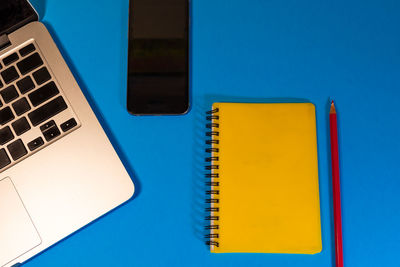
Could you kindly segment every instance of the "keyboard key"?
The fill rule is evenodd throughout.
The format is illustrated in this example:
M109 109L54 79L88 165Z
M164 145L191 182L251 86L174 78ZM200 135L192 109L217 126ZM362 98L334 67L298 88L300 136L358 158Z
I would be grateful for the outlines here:
M17 71L14 66L11 67L1 72L1 75L5 83L8 84L14 81L19 78L19 75Z
M35 46L33 44L29 44L29 45L21 49L20 48L20 52L19 50L21 56L23 57L34 51L35 51Z
M30 110L31 108L26 98L23 98L16 101L12 104L14 110L17 115L18 116L19 116Z
M46 67L44 67L33 73L33 76L37 84L40 85L46 82L51 79L51 76Z
M1 149L0 152L0 169L4 168L5 167L11 163L11 161L7 154L6 150L5 149Z
M51 82L45 85L33 92L28 95L29 98L33 106L37 106L51 98L59 93L59 91L57 88L57 87L54 82Z
M43 62L38 53L34 53L21 61L17 63L17 66L20 71L22 75L24 75L33 70L37 68L43 64Z
M47 141L49 142L61 134L57 126L55 124L54 126L44 132L43 133L44 136L46 140Z
M25 117L23 117L12 123L12 126L17 136L19 136L26 132L27 131L31 129L31 125L30 127L29 123Z
M40 137L37 138L27 144L30 151L34 151L35 150L44 144L44 142L42 138Z
M8 103L17 98L19 95L14 85L12 85L0 91L1 96L2 96L5 103Z
M19 55L18 57L17 53L14 53L9 56L3 59L3 62L5 66L9 65L14 62L18 60L19 59Z
M15 117L10 107L3 108L5 109L0 110L0 124L3 125L14 119Z
M55 122L56 121L52 120L48 122L41 126L40 125L40 130L43 132L55 126L56 126Z
M65 132L75 127L77 124L76 120L73 118L72 118L67 121L61 124L60 126L63 132Z
M7 143L13 139L14 137L14 136L9 126L6 127L1 129L0 130L0 145L3 145Z
M64 110L67 109L67 105L63 99L62 96L60 96L49 102L35 110L29 113L28 116L33 126L36 126L41 123L49 119Z
M30 76L28 76L24 78L17 82L17 85L19 89L21 94L24 94L29 91L36 87L35 86Z
M19 159L28 153L21 139L19 139L15 141L7 146L9 152L11 156L14 161Z

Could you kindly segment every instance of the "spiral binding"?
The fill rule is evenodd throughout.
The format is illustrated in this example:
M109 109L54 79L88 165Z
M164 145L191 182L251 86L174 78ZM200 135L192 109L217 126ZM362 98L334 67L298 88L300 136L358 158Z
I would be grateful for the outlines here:
M205 202L211 205L204 210L209 214L205 218L207 224L205 227L205 229L210 231L210 233L205 235L206 245L211 246L219 247L219 234L215 231L219 230L219 224L215 223L219 220L219 216L214 214L219 213L219 207L215 206L219 204L219 197L218 199L219 192L218 188L221 182L215 181L215 179L219 178L219 173L216 172L220 169L218 163L219 159L218 155L219 149L213 146L220 144L218 139L219 135L219 123L215 122L219 120L219 114L218 116L219 109L217 108L207 112L207 120L211 122L205 125L210 130L206 132L206 136L211 138L208 140L206 140L206 145L210 146L205 149L206 153L211 153L210 157L205 158L206 165L205 168L206 172L205 177L206 179L207 177L206 186L210 188L206 192L207 197Z

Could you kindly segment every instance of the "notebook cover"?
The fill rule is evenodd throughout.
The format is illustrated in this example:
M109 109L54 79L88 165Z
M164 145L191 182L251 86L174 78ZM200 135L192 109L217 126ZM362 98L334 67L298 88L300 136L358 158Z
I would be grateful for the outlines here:
M278 104L259 104L215 103L212 109L217 112L212 115L212 132L219 133L211 135L214 140L219 140L219 144L213 144L212 148L219 149L212 153L213 159L218 160L212 165L218 165L217 169L212 168L212 174L218 174L218 178L214 177L212 181L220 184L211 187L212 198L218 199L218 203L211 203L211 207L219 211L211 212L211 221L210 250L215 253L238 252L261 253L281 253L314 254L322 250L321 235L319 196L315 106L310 103Z

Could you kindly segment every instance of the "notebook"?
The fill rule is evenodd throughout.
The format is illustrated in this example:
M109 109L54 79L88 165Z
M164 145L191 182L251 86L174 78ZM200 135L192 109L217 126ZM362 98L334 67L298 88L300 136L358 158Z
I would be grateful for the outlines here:
M321 239L316 128L315 107L310 103L260 104L228 103L214 103L212 111L208 112L207 119L211 121L207 125L210 131L206 134L211 139L206 142L209 146L206 151L212 154L207 159L206 174L208 188L207 192L209 205L206 220L210 223L206 228L210 231L206 236L210 251L214 253L240 252L253 253L280 253L313 254L320 252L322 248Z

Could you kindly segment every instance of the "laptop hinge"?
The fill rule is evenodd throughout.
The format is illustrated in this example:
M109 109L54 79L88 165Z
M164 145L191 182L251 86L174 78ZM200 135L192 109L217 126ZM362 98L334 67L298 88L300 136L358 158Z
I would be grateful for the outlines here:
M1 35L0 38L0 51L5 48L11 45L11 43L7 35L5 34L3 35Z

